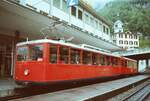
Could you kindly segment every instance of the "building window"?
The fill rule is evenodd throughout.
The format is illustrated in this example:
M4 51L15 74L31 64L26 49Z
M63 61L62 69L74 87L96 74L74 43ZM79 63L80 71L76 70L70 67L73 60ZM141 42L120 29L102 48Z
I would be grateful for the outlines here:
M76 7L72 6L71 9L71 15L76 16Z
M131 41L128 43L131 45L133 45L133 42Z
M106 28L103 24L103 32L105 33L106 32Z
M123 34L121 34L121 38L123 38Z
M82 19L82 14L83 14L81 10L78 10L78 17L81 21Z
M53 0L53 5L58 8L60 8L60 0Z
M127 38L127 34L125 34L125 38Z
M123 40L119 40L119 44L123 44Z
M121 34L119 34L119 38L121 38Z
M124 44L128 45L128 41L124 41Z
M123 38L123 34L119 34L119 38Z
M137 39L137 35L135 35L134 38Z
M62 10L67 13L68 10L66 1L65 0L62 0L63 5L62 5ZM55 1L55 0L54 0ZM57 1L57 0L56 1Z
M107 27L106 32L107 30L107 34L109 34L109 29Z
M132 39L134 37L132 35L128 35L130 36L128 37Z
M136 41L135 40L134 45L138 45L138 42Z

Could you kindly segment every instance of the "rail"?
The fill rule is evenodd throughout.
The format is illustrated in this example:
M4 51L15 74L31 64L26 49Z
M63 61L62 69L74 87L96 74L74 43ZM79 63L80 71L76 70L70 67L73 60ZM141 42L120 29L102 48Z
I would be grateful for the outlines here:
M128 96L127 96L121 100L124 101L143 101L147 96L150 92L149 88L150 90L150 83L146 84L146 85L142 87L138 90L132 93Z

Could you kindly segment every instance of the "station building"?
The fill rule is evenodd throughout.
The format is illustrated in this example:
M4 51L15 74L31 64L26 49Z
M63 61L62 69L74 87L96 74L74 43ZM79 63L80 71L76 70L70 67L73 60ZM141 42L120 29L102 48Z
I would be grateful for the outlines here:
M139 35L135 33L135 34L129 31L124 32L123 25L122 21L118 20L114 23L114 29L113 42L119 46L123 49L132 49L140 47L139 46Z
M96 13L90 6L83 2L84 1L79 0L79 5L74 7L69 7L68 9L67 5L66 0L1 0L0 3L0 58L0 78L4 78L12 76L14 72L13 70L15 66L15 55L16 43L21 41L25 41L26 39L31 40L44 38L46 36L49 38L54 39L58 38L69 39L71 38L71 42L75 43L76 44L87 44L93 46L98 47L102 49L112 51L119 50L120 48L112 42L110 34L110 25L112 25L101 16Z

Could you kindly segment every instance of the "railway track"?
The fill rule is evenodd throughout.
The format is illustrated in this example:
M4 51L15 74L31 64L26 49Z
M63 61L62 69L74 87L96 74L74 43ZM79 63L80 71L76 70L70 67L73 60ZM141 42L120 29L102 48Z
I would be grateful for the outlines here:
M132 85L130 89L127 90L122 92L123 93L118 94L107 100L108 101L150 101L150 79L148 79L143 82L137 85Z
M146 97L149 93L150 95L150 83L148 83L148 84L144 86L135 92L132 93L128 96L121 100L124 101L143 101Z

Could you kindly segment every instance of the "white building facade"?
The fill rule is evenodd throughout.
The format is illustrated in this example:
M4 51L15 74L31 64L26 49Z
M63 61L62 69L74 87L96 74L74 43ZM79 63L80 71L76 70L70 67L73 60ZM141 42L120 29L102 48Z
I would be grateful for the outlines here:
M123 25L123 23L119 20L115 22L114 25L114 31L113 42L117 45L124 49L138 48L139 46L139 35L138 34L134 34L131 32L130 31L124 32Z
M123 31L123 23L119 20L117 20L114 24L114 33L120 33L118 32L122 33Z
M92 8L85 3L80 0L79 1L79 5L74 7L74 6L68 8L67 5L66 0L21 0L21 3L25 5L26 6L30 7L32 9L37 9L43 12L48 14L50 16L54 16L57 20L57 18L61 21L63 21L80 28L84 31L86 31L90 33L95 34L93 35L101 38L109 42L112 42L110 35L110 25L107 21L97 14L96 13Z

